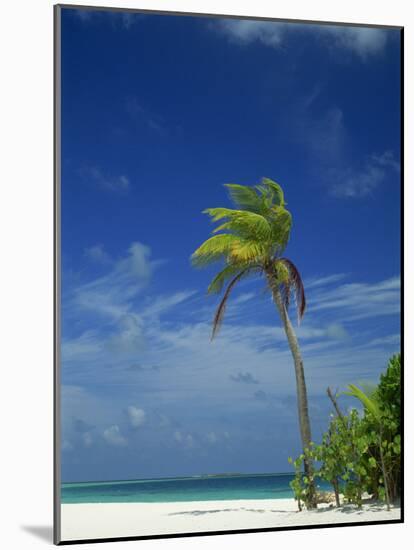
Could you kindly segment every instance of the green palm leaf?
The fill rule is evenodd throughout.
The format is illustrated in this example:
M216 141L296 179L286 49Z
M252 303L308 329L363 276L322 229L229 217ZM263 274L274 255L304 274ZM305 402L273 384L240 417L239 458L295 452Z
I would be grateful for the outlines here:
M219 234L221 235L216 235L208 239L193 253L191 258L193 265L201 267L220 260L225 257L230 253L231 247L238 243L240 240L237 236L230 234Z
M262 178L262 187L268 188L266 189L272 202L273 203L278 205L284 207L285 203L283 190L282 190L281 186L272 180L268 178Z
M209 286L207 291L209 294L214 293L218 293L221 291L224 284L229 278L235 275L240 271L240 267L236 265L228 265L215 276L211 282Z
M228 189L230 197L235 205L242 209L248 210L252 212L258 213L262 213L264 208L263 200L258 194L254 188L247 186L240 185L236 184L225 184L225 187Z
M371 413L374 418L379 422L381 421L381 411L379 406L375 399L371 398L364 392L354 384L348 384L348 391L342 392L346 395L354 397L358 399L363 405L366 410Z
M246 211L234 211L227 215L227 221L213 230L214 233L221 231L230 231L248 239L255 239L269 241L272 239L273 231L274 229L267 219L262 215Z
M232 290L236 284L242 277L247 275L250 269L245 269L237 274L231 281L227 287L222 299L220 302L215 314L213 321L213 326L212 330L211 341L216 336L221 326L223 320L228 299Z

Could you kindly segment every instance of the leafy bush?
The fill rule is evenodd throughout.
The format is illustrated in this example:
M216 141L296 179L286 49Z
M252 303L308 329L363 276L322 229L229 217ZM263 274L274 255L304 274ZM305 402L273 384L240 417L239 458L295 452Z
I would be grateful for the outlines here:
M400 495L401 457L400 415L401 411L400 372L400 354L390 359L385 373L381 375L379 384L369 396L356 386L350 385L347 394L358 398L365 408L362 418L354 408L347 415L343 415L335 403L338 415L331 417L327 432L323 436L320 445L312 444L305 454L301 454L296 460L288 459L295 467L295 478L291 483L300 511L302 502L306 506L309 499L309 480L302 472L305 456L319 465L313 476L331 484L335 495L336 506L340 505L339 493L343 494L345 501L361 506L363 493L367 493L376 499L385 500L388 504Z
M312 449L307 449L294 461L290 456L288 460L294 466L295 472L295 478L289 483L294 493L295 500L297 500L299 512L302 510L302 504L311 509L315 507L315 502L314 477L313 473L310 475L304 475L302 471L306 458L312 460L313 454Z

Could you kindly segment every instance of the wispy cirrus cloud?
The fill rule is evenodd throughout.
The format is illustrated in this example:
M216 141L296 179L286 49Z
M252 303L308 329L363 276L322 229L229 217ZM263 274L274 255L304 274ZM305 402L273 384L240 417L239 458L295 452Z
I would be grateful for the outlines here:
M126 111L131 118L133 120L142 125L146 126L148 130L157 134L162 137L167 136L169 132L164 118L160 115L154 112L148 107L143 106L136 97L129 97L126 101L125 105Z
M324 91L322 85L316 85L310 92L301 96L296 102L287 122L291 139L303 147L307 153L310 163L331 196L340 199L359 199L370 196L381 186L393 181L400 170L400 164L393 151L387 150L380 153L374 152L362 159L356 157L353 151L350 135L346 124L343 110L336 105L326 106L323 101Z
M387 30L378 28L321 24L307 24L252 20L248 19L221 19L211 26L227 37L230 42L244 46L256 43L283 51L288 46L290 41L305 38L320 42L337 51L345 51L365 61L370 57L376 56L383 52L386 46L388 38Z
M258 21L246 19L221 19L216 22L214 26L217 29L232 42L242 45L247 45L255 42L259 42L267 46L274 47L279 47L282 43L286 33L285 24L265 21Z
M324 25L319 32L327 38L332 38L337 48L346 50L356 55L365 61L370 57L373 57L383 52L386 48L388 37L387 31L384 29L369 27L339 26Z
M88 181L105 190L122 194L128 193L131 188L131 183L129 178L124 174L114 176L112 175L108 175L100 168L96 166L89 166L81 169L80 173L84 180Z
M88 24L100 22L106 22L111 24L115 28L120 28L128 30L132 28L139 20L145 17L145 14L137 13L126 11L112 11L101 9L86 8L82 9L77 8L71 10L75 17L80 20L84 24Z
M96 328L81 338L66 342L72 347L72 360L65 363L63 373L78 385L63 387L63 416L67 419L76 409L77 425L66 420L63 433L68 464L78 452L92 466L98 452L133 454L140 465L146 448L150 456L174 456L181 461L201 459L217 447L231 459L257 439L263 442L267 436L262 430L261 417L272 418L277 430L286 431L296 420L295 381L291 355L284 333L269 297L259 295L243 292L238 296L249 295L249 300L235 300L235 314L226 319L215 342L210 341L211 323L197 321L198 308L206 298L177 291L175 299L168 299L168 295L154 296L152 312L144 294L134 294L126 311L142 320L142 332L146 342L145 350L126 346L122 354L107 346L118 318L118 308L126 306L118 290L111 293L115 301L105 314L100 309L92 319ZM390 354L400 349L397 322L391 335L388 331L380 338L379 319L393 316L398 321L398 277L370 283L342 282L349 276L339 273L314 277L308 293L309 310L297 332L305 365L314 431L325 428L326 410L320 411L319 400L329 406L324 395L327 385L342 388L350 382L363 379L376 381ZM111 278L116 266L107 267L110 284L122 284L122 280ZM111 401L107 399L107 388L111 388ZM250 314L251 308L255 308L255 317Z
M142 293L150 284L154 271L165 262L161 260L152 260L151 248L139 242L132 242L124 256L116 260L111 259L102 245L90 248L88 253L106 269L103 275L76 285L67 291L63 305L64 318L77 320L81 316L88 327L78 335L64 336L62 343L62 357L65 363L84 360L96 362L109 355L134 359L134 355L145 349L149 325L157 326L159 317L196 294L191 290L184 290L167 295L156 295L149 301Z
M102 244L97 244L90 247L84 249L84 256L91 261L100 264L108 264L112 262L110 255L107 253Z
M341 310L343 319L354 320L391 315L398 315L400 311L400 291L401 283L399 277L393 277L377 283L370 284L366 283L354 283L344 284L331 289L318 292L314 297L313 311Z
M75 307L86 310L90 310L116 319L130 313L131 302L149 282L155 269L161 263L151 259L151 248L137 241L130 245L125 256L119 259L110 266L110 270L105 275L91 280L72 289L68 307ZM106 254L102 247L100 254Z
M386 151L380 155L376 154L371 155L365 162L360 170L352 169L345 170L345 173L337 175L338 182L331 185L331 192L335 197L352 198L357 198L371 195L376 189L380 185L384 182L389 174L395 172L399 172L400 166L391 151Z
M105 379L133 384L140 383L149 388L157 387L172 388L177 385L190 391L196 382L208 388L213 381L216 368L226 377L222 381L222 389L229 388L226 382L262 383L273 372L275 357L278 363L289 363L291 359L283 329L277 318L269 296L247 292L235 296L231 311L214 343L210 342L211 322L197 319L199 310L205 299L190 290L178 291L169 295L153 295L150 301L141 292L148 285L154 268L149 249L140 243L135 243L129 248L127 256L108 266L107 274L75 288L66 305L67 311L76 316L90 313L90 327L78 335L64 338L62 353L64 364L72 365L72 374L80 377L95 376L96 370L115 361L118 368L105 371ZM362 319L380 318L399 314L399 281L397 277L374 283L343 283L346 274L331 274L311 279L308 286L308 309L305 321L297 330L304 354L316 360L329 351L341 349L354 349L357 344L353 324ZM257 301L261 299L264 318L249 324L251 307L257 312ZM265 376L251 369L261 363ZM201 375L202 371L211 371L208 384ZM187 371L183 378L175 378L177 369ZM344 361L350 363L349 353L344 353ZM157 365L157 369L142 366L141 360L146 365ZM234 365L239 365L240 371L234 373ZM174 318L166 314L174 311ZM379 347L373 344L371 350Z
M331 275L319 277L315 277L305 280L305 287L307 291L318 287L323 287L332 284L336 283L342 280L348 276L344 273L339 273Z

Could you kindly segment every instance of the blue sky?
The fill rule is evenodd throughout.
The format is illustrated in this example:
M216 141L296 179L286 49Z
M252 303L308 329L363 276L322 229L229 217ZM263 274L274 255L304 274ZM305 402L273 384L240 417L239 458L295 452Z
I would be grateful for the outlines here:
M62 477L64 481L158 477L206 473L289 471L287 458L300 452L293 365L277 315L262 281L244 281L234 293L222 331L214 344L209 341L211 321L218 298L205 296L214 269L198 270L190 266L189 256L213 228L201 211L207 207L229 205L223 183L257 184L264 175L282 184L294 222L287 254L299 268L306 284L308 309L298 333L304 358L314 439L325 429L330 409L325 390L364 380L376 381L391 354L399 350L400 250L400 39L398 30L90 11L62 9Z

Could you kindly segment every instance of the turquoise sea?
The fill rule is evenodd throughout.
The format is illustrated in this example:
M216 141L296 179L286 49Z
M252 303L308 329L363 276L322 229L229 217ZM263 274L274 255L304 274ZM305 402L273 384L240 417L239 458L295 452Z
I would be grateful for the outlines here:
M247 499L266 499L293 498L293 493L288 483L294 478L292 474L263 474L259 475L209 475L205 476L140 480L70 483L63 483L61 487L61 503L98 503L121 502L176 502ZM324 490L329 487L320 487Z

